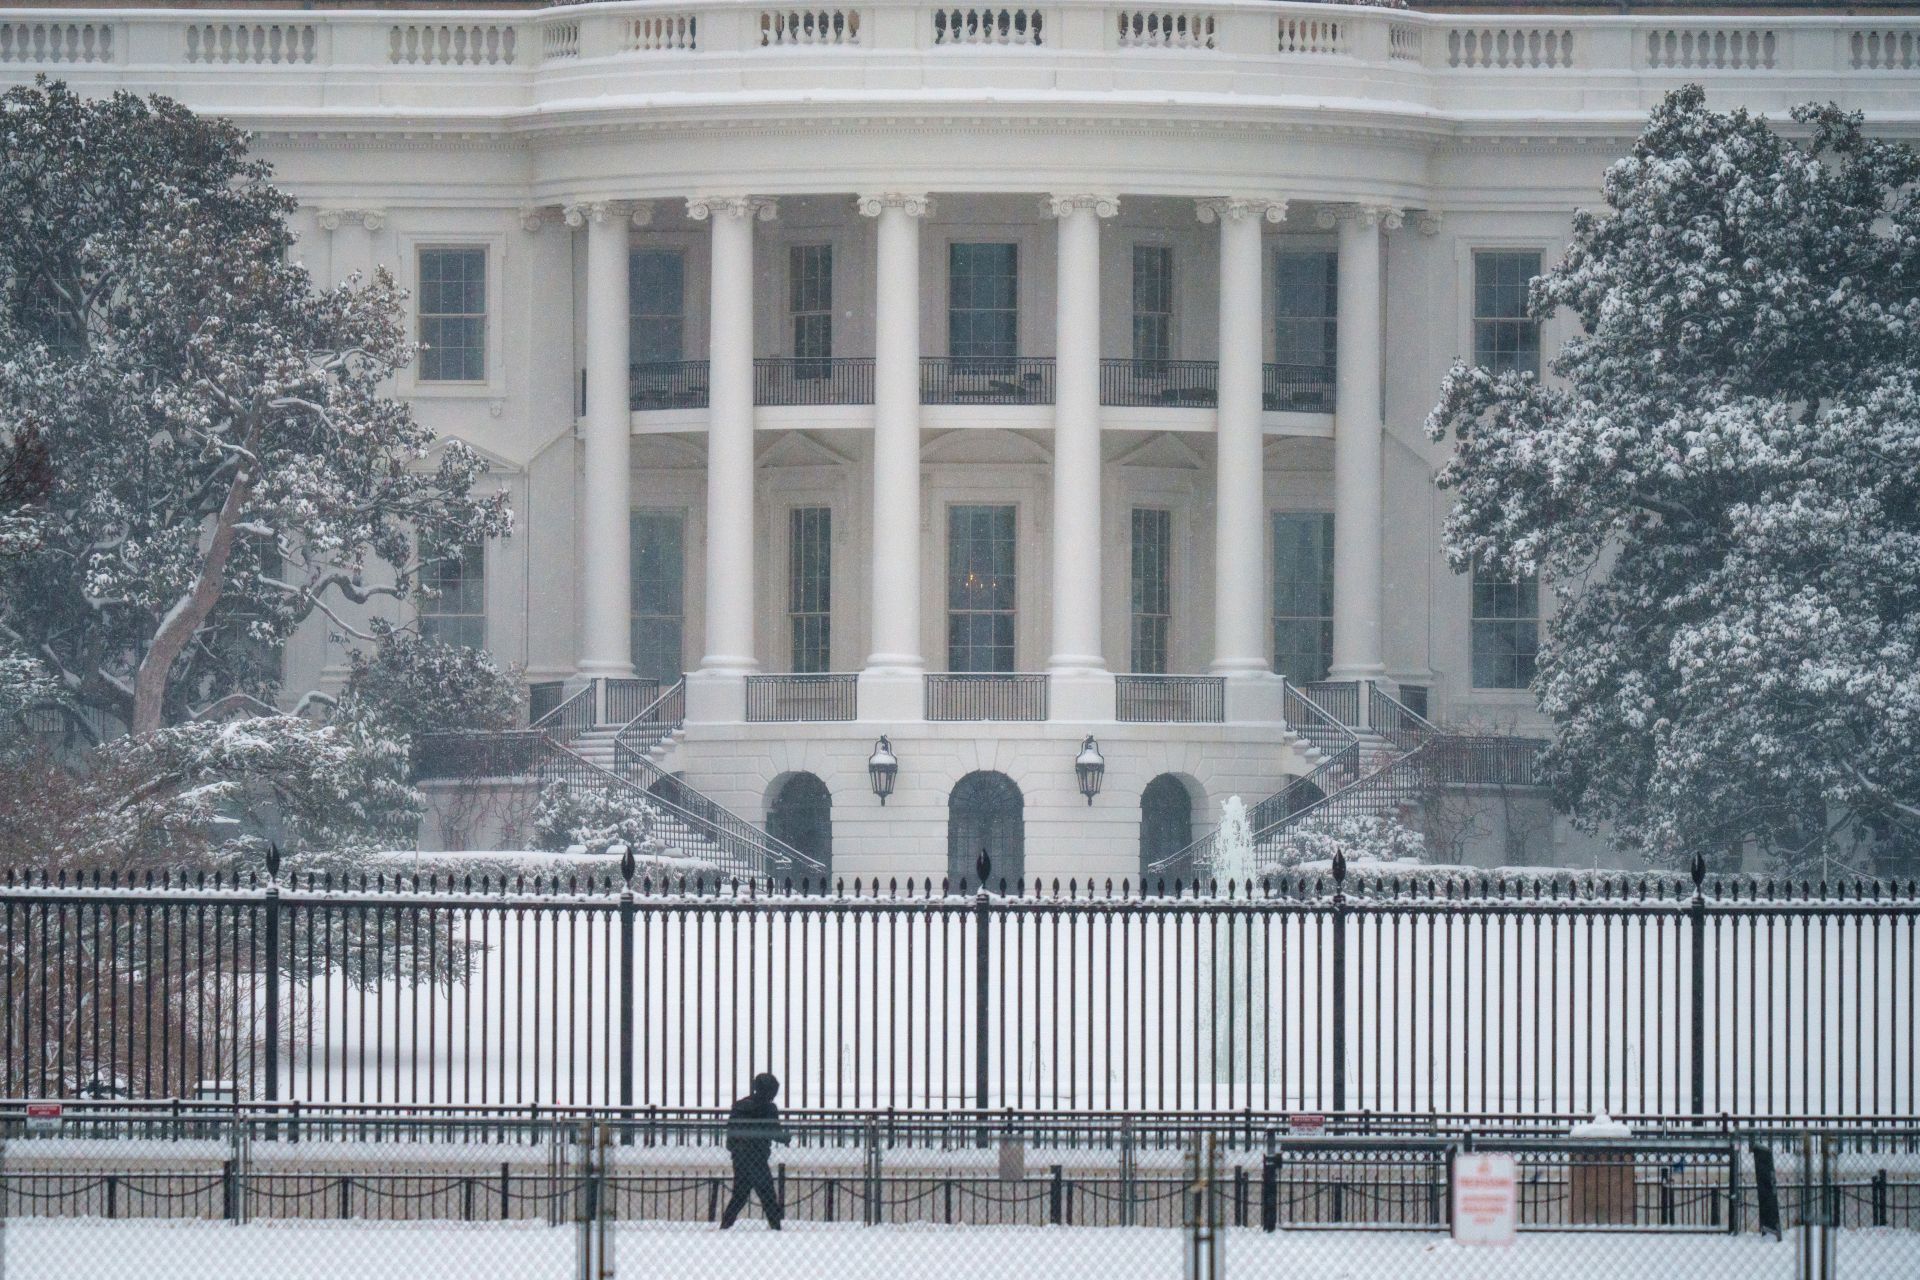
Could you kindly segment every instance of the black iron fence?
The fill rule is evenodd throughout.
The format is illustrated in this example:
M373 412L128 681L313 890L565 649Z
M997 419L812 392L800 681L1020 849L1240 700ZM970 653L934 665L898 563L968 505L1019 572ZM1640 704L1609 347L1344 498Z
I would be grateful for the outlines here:
M794 674L749 675L746 679L746 719L750 722L805 722L850 721L857 718L857 675L849 673Z
M1003 357L923 357L921 364L922 403L927 405L980 404L990 405L1053 404L1055 363L1051 357Z
M1225 679L1213 676L1120 674L1116 678L1116 719L1122 722L1149 723L1222 723L1225 718Z
M1043 673L929 673L925 679L925 717L930 721L1045 721L1048 717L1048 677Z
M1182 407L1213 408L1218 400L1218 365L1216 361L1102 359L1100 373L1100 401L1102 405L1116 407Z
M1267 363L1263 367L1263 408L1268 411L1332 413L1336 404L1334 367Z
M723 1105L755 1069L778 1071L794 1105L1204 1111L1238 1109L1413 1113L1813 1116L1914 1114L1919 885L1703 882L1696 893L1666 877L1573 882L1459 877L1292 877L1216 895L1074 884L1018 886L1011 896L951 894L932 884L706 886L623 880L612 864L584 860L532 877L291 878L284 884L11 878L0 894L0 1087L7 1096L101 1094L167 1098L222 1081L238 1096L341 1103Z
M870 357L848 358L812 358L757 358L754 363L755 389L754 404L765 406L848 405L871 405L874 401L874 359Z
M629 387L629 407L634 411L707 407L709 390L709 361L686 361L634 363L630 366Z
M601 680L603 704L599 723L625 726L661 696L661 682L654 678L607 678Z

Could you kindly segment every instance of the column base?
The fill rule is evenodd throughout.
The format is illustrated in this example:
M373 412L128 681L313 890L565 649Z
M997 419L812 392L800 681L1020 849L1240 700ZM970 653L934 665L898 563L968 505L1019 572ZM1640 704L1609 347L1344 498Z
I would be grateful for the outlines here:
M919 668L904 666L872 666L858 673L858 716L860 720L886 723L917 722L925 719L925 671Z
M1113 722L1116 718L1116 683L1113 673L1107 670L1082 667L1049 669L1048 720L1071 722Z
M1217 666L1215 673L1225 677L1225 721L1231 724L1285 724L1284 699L1285 679L1267 669L1220 671Z
M689 673L686 680L686 722L691 723L743 723L746 717L745 673L725 670L704 670Z

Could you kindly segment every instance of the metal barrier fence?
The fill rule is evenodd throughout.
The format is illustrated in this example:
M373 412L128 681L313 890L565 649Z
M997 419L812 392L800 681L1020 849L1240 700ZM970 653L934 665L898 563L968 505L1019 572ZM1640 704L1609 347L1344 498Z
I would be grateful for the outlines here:
M1278 1116L1123 1118L1090 1131L1056 1116L793 1115L735 1130L724 1115L639 1116L629 1111L505 1119L498 1127L458 1133L416 1116L339 1114L325 1121L236 1111L193 1118L104 1107L49 1132L24 1133L22 1108L7 1106L0 1145L0 1261L9 1277L191 1274L202 1280L273 1273L276 1277L491 1275L574 1277L702 1273L751 1258L755 1275L1175 1276L1184 1250L1201 1247L1265 1274L1419 1275L1697 1275L1706 1280L1879 1280L1920 1268L1920 1183L1912 1132L1656 1131L1486 1137L1458 1124L1411 1138L1292 1133ZM1513 1245L1460 1256L1434 1248L1460 1217L1455 1168L1489 1156L1513 1162ZM730 1154L731 1138L765 1143L766 1164ZM713 1231L745 1210L732 1236Z
M780 1072L796 1105L1195 1111L1225 1108L1404 1113L1870 1116L1915 1113L1917 887L1627 878L1578 884L1484 877L1346 876L1298 875L1202 895L1179 887L1020 886L1017 894L968 894L912 882L823 893L819 884L666 885L604 873L537 878L290 878L285 882L10 878L0 893L0 1086L8 1096L181 1096L218 1081L238 1097L362 1103L720 1105L751 1063Z

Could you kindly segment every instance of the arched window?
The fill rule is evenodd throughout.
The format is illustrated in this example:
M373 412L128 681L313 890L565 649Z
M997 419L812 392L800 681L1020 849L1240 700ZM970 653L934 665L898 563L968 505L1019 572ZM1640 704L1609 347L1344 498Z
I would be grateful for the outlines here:
M831 797L825 784L815 774L801 772L787 775L776 782L771 792L767 812L767 829L769 834L819 863L831 873L832 842ZM795 868L794 877L818 880L824 873L811 868Z
M980 771L964 776L954 787L949 797L948 880L957 887L962 881L977 887L979 880L975 865L983 849L990 860L989 883L997 889L1003 881L1010 891L1024 879L1024 825L1022 792L1010 778L998 772Z
M1174 774L1162 774L1153 779L1144 790L1141 797L1140 850L1142 883L1169 876L1168 871L1154 871L1154 864L1187 846L1192 840L1193 798L1186 784Z

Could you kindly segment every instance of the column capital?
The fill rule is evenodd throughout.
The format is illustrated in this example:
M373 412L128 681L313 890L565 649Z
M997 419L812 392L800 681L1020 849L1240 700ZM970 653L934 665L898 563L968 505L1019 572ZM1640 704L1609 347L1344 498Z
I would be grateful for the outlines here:
M856 197L856 208L862 216L877 217L886 209L898 209L911 218L929 216L933 211L934 204L931 195L924 193L909 193L889 192L873 194L861 194Z
M1350 204L1321 209L1316 216L1316 224L1323 229L1332 229L1344 223L1354 223L1368 230L1378 225L1388 230L1398 229L1404 222L1404 211L1396 206L1365 204Z
M1050 194L1041 199L1041 212L1043 216L1063 218L1078 210L1085 209L1090 210L1099 218L1110 218L1116 216L1119 210L1119 201L1116 195L1092 193Z
M777 216L777 201L766 197L705 195L689 197L686 203L687 217L697 221L708 220L722 214L746 220L771 221Z
M1413 214L1413 226L1420 235L1431 238L1437 235L1441 229L1444 219L1444 212L1437 210L1423 210Z
M561 215L566 225L577 228L592 223L604 223L626 219L633 227L645 227L652 221L653 202L644 200L608 199L577 199L561 205Z
M385 225L386 211L381 209L320 208L316 212L317 222L322 230L332 232L349 225L362 226L370 232L379 230Z
M1288 200L1266 197L1209 197L1195 200L1196 218L1203 224L1251 219L1279 224L1287 218Z

